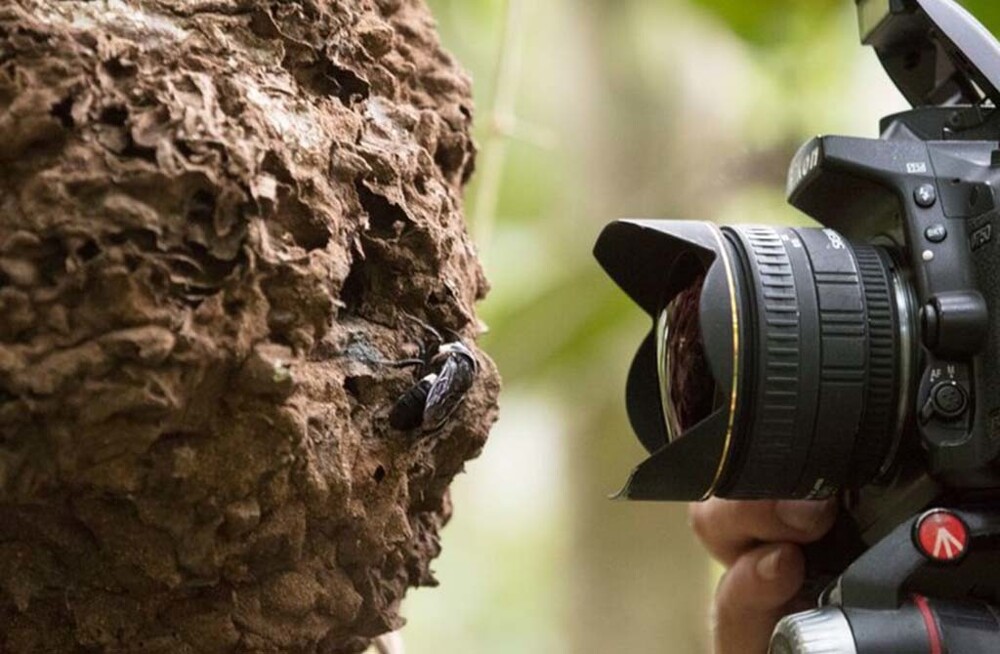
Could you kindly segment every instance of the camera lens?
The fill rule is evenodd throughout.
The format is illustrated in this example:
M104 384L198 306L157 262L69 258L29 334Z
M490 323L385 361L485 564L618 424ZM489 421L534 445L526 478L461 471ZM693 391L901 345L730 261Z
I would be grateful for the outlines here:
M652 455L635 470L621 495L633 499L696 500L715 495L733 499L824 498L843 488L857 488L890 471L912 400L916 329L913 290L893 248L870 244L852 244L834 230L743 225L719 227L707 223L663 221L621 221L605 230L595 252L605 269L654 320L654 327L632 363L627 388L627 405L632 426Z
M659 316L656 335L661 392L668 439L673 441L689 429L709 416L716 407L716 384L707 361L701 332L700 313L699 307L706 273L700 272L690 284L668 303Z

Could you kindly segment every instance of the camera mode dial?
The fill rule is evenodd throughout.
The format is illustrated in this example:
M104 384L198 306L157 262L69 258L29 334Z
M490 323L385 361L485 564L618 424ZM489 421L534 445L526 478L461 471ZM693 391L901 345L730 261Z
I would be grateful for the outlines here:
M934 418L953 420L961 417L967 411L969 404L968 395L962 385L953 380L946 380L936 383L930 390L921 412L921 417L925 423Z
M944 418L955 418L961 416L966 410L968 403L967 394L959 384L953 381L939 382L931 391L931 400L934 405L935 413Z

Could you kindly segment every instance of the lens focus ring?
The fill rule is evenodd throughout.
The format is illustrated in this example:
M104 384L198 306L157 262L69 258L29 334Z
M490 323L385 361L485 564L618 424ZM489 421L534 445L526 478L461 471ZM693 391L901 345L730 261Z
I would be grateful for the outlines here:
M820 347L820 365L817 373L820 381L809 461L800 480L799 495L806 497L824 497L846 484L852 464L851 455L855 446L865 401L867 352L867 328L863 288L852 247L832 230L801 229L796 230L809 257L812 278L817 300Z

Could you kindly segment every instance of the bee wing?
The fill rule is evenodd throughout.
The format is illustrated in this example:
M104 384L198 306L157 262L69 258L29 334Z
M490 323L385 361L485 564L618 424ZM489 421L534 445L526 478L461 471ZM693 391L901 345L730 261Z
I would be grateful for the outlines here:
M446 361L429 391L424 409L424 416L423 425L425 430L432 431L441 427L461 403L474 380L475 370L473 363L463 356L451 356Z

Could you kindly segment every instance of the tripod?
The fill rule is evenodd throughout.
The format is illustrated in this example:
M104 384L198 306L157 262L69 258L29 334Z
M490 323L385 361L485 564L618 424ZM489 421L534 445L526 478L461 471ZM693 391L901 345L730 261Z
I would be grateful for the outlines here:
M909 518L857 558L820 594L818 610L788 616L780 622L772 639L771 654L977 654L1000 652L1000 517L1000 510L971 507L935 508Z

